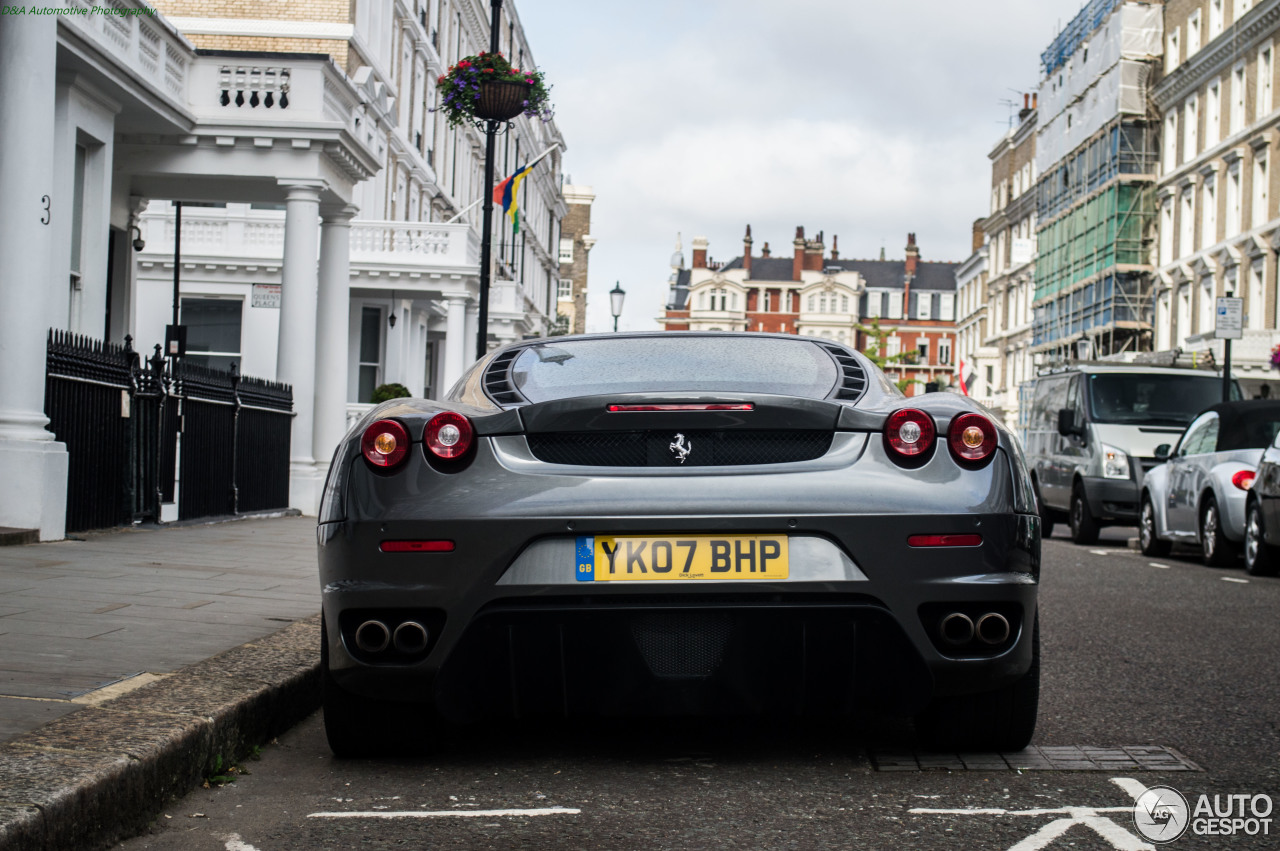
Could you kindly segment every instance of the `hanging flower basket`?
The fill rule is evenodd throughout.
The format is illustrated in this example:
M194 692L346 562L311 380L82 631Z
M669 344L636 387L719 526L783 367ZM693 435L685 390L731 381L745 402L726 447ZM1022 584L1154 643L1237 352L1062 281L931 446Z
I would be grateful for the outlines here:
M499 53L482 53L462 59L437 79L441 104L436 108L443 111L452 126L484 120L508 121L522 114L548 121L553 117L549 97L550 87L545 84L542 72L516 69Z
M1278 344L1271 349L1270 364L1273 369L1280 371L1280 344Z

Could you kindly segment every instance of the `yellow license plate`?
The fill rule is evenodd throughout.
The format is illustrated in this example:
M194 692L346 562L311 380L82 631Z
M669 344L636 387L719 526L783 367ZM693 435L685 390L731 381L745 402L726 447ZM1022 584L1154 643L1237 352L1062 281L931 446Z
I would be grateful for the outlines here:
M709 580L772 580L788 578L788 538L784 535L744 536L673 535L669 536L601 536L577 538L576 576L579 581Z

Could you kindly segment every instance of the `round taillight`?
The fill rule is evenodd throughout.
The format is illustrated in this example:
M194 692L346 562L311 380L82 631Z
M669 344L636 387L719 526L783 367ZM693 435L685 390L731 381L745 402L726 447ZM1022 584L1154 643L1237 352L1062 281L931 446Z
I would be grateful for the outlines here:
M953 418L948 431L948 443L953 455L957 460L972 463L983 461L993 453L997 445L997 434L995 425L986 417L975 413L965 413Z
M474 429L467 418L454 412L442 412L432 417L424 431L424 443L432 454L441 459L455 459L466 453L473 443Z
M401 463L407 455L410 442L408 432L399 422L392 420L379 420L368 427L363 434L361 445L363 456L374 466L386 469L394 467Z
M1250 490L1256 477L1256 471L1245 469L1237 472L1233 475L1231 480L1233 485L1242 490Z
M913 458L925 454L933 447L936 435L936 429L932 418L922 411L914 409L901 409L891 414L887 420L884 433L886 445L895 453L906 458Z

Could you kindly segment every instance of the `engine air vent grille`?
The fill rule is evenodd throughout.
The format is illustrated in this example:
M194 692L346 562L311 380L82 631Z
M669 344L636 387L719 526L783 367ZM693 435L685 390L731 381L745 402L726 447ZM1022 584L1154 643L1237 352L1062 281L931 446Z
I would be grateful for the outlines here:
M822 346L829 352L839 365L841 370L841 383L833 398L841 400L857 401L863 395L867 387L867 377L864 369L855 357L842 347L833 345Z
M522 350L518 348L503 353L495 358L484 371L484 389L489 398L499 405L507 406L524 404L528 401L515 386L510 377L510 366Z
M531 452L539 460L556 464L617 467L692 467L773 464L813 460L825 454L832 444L832 433L828 431L760 431L667 430L615 432L538 433L526 435Z

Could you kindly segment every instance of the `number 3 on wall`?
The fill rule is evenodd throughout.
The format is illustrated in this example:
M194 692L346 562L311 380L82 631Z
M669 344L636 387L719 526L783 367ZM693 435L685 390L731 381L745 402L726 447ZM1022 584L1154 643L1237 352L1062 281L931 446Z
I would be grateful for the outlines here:
M41 201L43 208L43 214L40 220L41 224L46 226L50 223L51 213L50 215L51 199L49 195L43 195Z

